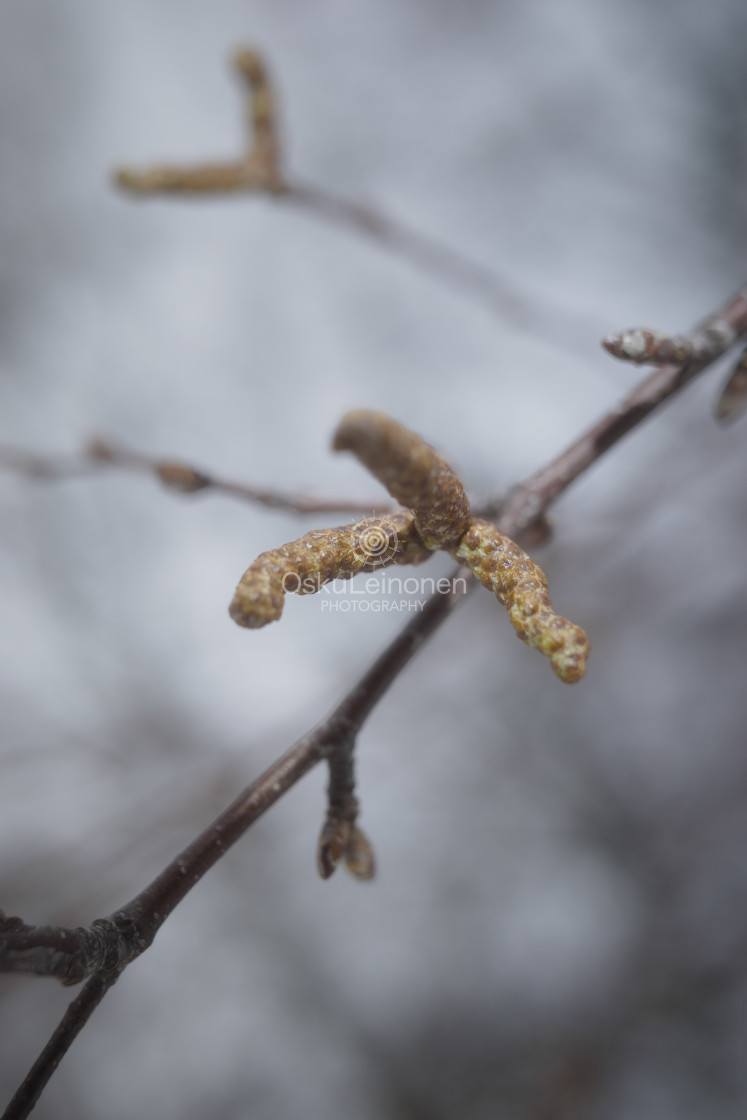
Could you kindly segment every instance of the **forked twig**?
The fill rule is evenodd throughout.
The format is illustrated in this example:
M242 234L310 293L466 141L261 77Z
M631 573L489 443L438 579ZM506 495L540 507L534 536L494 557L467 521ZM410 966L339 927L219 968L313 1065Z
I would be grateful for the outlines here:
M380 209L339 196L329 188L312 184L288 173L279 131L278 100L266 62L256 48L242 48L233 57L234 68L246 85L248 134L245 152L234 161L181 166L159 165L145 169L121 168L114 171L114 183L129 194L143 198L161 195L204 197L226 194L263 194L279 202L292 205L318 219L371 240L429 274L476 299L517 328L554 343L566 346L575 333L568 311L549 306L544 309L536 295L522 294L512 280L433 238L415 230L383 213ZM577 316L576 329L581 323L581 316Z

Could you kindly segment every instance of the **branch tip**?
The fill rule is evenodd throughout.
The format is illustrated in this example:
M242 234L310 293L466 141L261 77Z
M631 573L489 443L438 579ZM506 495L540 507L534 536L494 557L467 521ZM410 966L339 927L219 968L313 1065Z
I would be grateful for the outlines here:
M702 365L713 361L728 349L736 339L737 333L731 323L720 315L685 335L672 335L647 328L636 328L605 337L600 344L616 358L639 364L690 366Z

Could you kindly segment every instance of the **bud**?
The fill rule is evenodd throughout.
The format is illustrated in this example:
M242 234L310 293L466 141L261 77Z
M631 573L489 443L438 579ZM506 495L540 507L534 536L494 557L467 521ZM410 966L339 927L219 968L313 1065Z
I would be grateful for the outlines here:
M360 881L369 881L374 878L376 869L373 849L366 835L357 826L353 826L351 834L345 852L345 863L348 870Z
M185 493L192 493L203 489L211 485L211 480L206 476L197 472L189 467L174 461L162 461L155 465L156 472L162 483L169 488Z

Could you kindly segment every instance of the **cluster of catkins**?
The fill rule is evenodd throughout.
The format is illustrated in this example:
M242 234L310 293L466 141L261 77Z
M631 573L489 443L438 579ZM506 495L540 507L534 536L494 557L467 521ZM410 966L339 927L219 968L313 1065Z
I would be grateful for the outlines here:
M281 617L285 592L312 593L330 581L393 564L419 564L437 550L445 550L471 569L476 578L493 592L506 609L518 637L548 657L558 678L570 684L583 678L590 643L583 629L553 612L545 573L519 546L488 521L473 517L463 486L444 459L420 437L382 413L361 410L346 414L335 433L333 449L352 451L403 508L388 515L368 518L352 525L313 531L279 548L261 554L244 573L229 609L231 616L241 627L258 628Z

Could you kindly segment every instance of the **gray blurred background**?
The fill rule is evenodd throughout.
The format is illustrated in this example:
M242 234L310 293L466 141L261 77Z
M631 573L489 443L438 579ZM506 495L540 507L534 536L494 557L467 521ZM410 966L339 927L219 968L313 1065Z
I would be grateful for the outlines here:
M682 331L745 282L747 124L746 7L739 0L397 1L4 1L0 13L0 441L50 453L71 452L95 433L261 484L376 497L377 486L327 445L339 415L352 406L384 408L446 451L476 497L502 490L537 468L624 394L638 375L599 350L602 334L637 324ZM202 882L105 1001L54 1077L36 1113L41 1118L440 1118L719 1120L744 1116L747 1105L747 773L745 675L746 424L718 431L709 414L723 371L711 372L610 454L557 504L555 541L541 553L557 608L589 630L594 650L585 682L563 687L542 658L520 645L488 592L477 593L421 653L371 718L359 743L359 795L380 868L373 885L316 877L313 853L324 810L324 773L305 778ZM256 554L326 520L283 516L208 494L180 499L143 477L118 474L46 484L0 472L0 906L30 922L86 923L129 899L249 780L329 710L403 623L405 615L322 612L322 596L290 600L281 624L258 633L239 630L225 613L237 578ZM290 166L340 193L371 202L511 277L517 289L552 311L559 342L521 329L378 248L265 199L130 202L108 186L112 165L231 157L242 145L242 103L226 57L245 41L265 48L279 83ZM72 995L53 981L0 977L0 1098L9 1098Z

